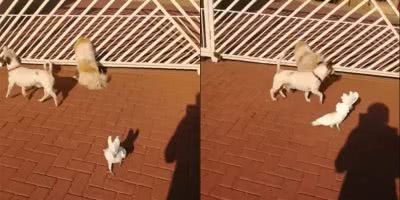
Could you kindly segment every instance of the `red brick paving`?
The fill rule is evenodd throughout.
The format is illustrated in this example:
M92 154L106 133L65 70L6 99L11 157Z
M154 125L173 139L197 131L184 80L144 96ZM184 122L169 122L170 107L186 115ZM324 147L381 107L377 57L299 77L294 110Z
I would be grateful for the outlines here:
M174 135L175 130L187 113L187 106L196 104L196 96L199 92L199 77L194 71L127 69L108 69L112 80L106 89L98 91L90 91L83 87L75 84L71 77L74 73L74 67L64 67L56 76L57 87L62 88L62 92L58 94L59 100L63 99L61 104L57 109L51 100L41 103L36 101L43 95L41 88L35 92L30 100L24 99L20 94L20 89L14 88L9 99L4 98L7 85L7 71L3 67L0 71L0 199L109 199L155 199L164 200L168 195L175 168L175 162L165 162L164 152ZM129 154L121 166L115 165L114 170L116 176L111 176L107 172L106 162L101 151L106 145L107 135L119 135L122 140L127 137L129 128L139 129L139 134L134 143L133 153Z
M268 94L272 83L272 77L275 72L275 66L231 61L222 61L218 63L212 63L207 61L202 63L201 89L202 93L201 118L201 196L203 200L232 199L272 199L309 200L338 199L339 194L345 174L335 172L335 160L353 128L357 126L360 113L365 113L371 104L377 102L384 103L390 110L388 124L392 127L399 128L399 80L365 76L345 74L337 81L332 84L325 91L326 99L323 105L320 105L316 96L311 96L311 103L305 102L303 93L297 92L288 95L286 99L278 98L278 102L272 102ZM310 122L323 114L333 111L342 93L354 90L360 92L361 100L341 126L341 131L327 127L311 127Z

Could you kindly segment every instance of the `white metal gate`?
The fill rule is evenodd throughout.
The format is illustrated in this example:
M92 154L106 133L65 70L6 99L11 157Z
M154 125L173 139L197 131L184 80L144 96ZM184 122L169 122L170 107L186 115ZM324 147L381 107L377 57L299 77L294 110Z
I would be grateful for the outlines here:
M212 56L216 53L224 58L238 60L275 64L282 53L285 53L282 63L293 66L295 65L293 53L294 45L300 40L306 41L314 51L321 53L327 59L337 63L337 70L347 72L394 77L400 77L399 32L399 25L394 23L399 22L399 11L395 8L399 1L387 0L383 1L371 0L342 0L335 4L327 0L320 2L309 0L204 0L204 4L201 9L202 19L206 28L202 32L202 56Z
M94 43L100 63L109 67L135 67L158 68L191 69L200 70L200 15L199 0L68 0L0 0L0 46L7 46L14 49L21 58L23 63L42 63L48 59L58 64L74 64L72 47L75 40L82 35L89 37Z

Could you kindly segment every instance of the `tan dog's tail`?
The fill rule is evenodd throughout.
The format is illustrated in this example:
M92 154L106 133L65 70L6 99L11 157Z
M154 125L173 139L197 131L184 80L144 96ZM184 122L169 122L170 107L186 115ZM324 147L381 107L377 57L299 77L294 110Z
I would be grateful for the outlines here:
M44 66L44 70L49 71L47 72L52 73L53 68L53 64L49 61L48 60L45 64L44 62L43 68Z

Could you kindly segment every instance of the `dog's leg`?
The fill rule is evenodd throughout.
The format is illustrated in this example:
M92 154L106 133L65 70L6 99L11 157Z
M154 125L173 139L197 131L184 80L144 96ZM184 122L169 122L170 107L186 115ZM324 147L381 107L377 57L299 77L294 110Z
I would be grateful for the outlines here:
M21 91L22 95L26 98L27 94L26 93L26 88L25 87L21 87Z
M46 90L44 90L44 94L42 98L37 101L41 102L45 101L44 100L48 98L49 94Z
M56 107L58 107L58 104L57 97L53 90L51 90L47 92L49 93L47 94L51 94L50 95L53 99Z
M323 93L319 91L316 89L311 91L313 92L312 93L318 96L319 96L320 102L322 105L323 101Z
M283 89L286 89L284 86L280 91L279 89L279 94L284 98L286 98L286 95L284 94ZM288 90L286 90L286 91L287 91Z
M304 94L305 96L305 100L308 102L310 102L310 98L309 97L310 91L306 91Z
M272 88L270 90L270 95L272 100L274 101L278 100L274 97L274 95L276 91Z
M6 95L5 97L8 98L9 95L11 90L13 87L15 83L13 82L9 82L9 83Z
M339 124L336 124L336 126L338 130L339 132L340 130Z

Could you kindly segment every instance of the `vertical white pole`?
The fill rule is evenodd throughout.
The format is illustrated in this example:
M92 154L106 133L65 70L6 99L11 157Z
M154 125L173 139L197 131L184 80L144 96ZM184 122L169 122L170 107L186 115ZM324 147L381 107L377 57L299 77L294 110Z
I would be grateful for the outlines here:
M206 42L208 46L207 46L211 53L211 59L213 62L217 62L219 60L218 59L215 54L215 29L214 31L215 26L214 19L214 15L213 0L204 0L204 10L205 20L206 38Z

